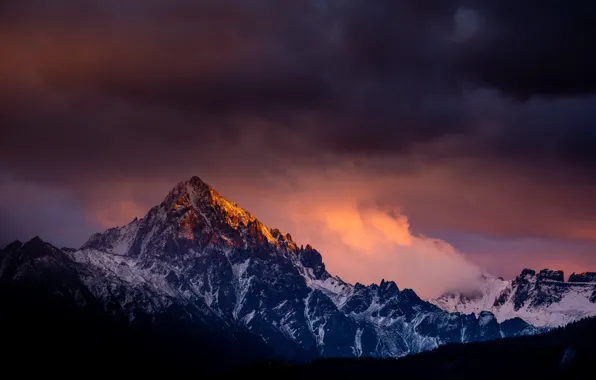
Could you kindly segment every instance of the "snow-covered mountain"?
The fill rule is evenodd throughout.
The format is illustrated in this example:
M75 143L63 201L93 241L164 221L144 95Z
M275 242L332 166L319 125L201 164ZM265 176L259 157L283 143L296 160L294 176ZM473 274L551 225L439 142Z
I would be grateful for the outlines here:
M68 299L80 307L92 305L106 313L134 323L139 320L161 323L165 321L184 320L188 328L206 328L230 341L242 336L250 336L268 348L262 354L294 360L306 360L318 357L348 357L371 356L396 357L431 349L445 343L478 341L535 333L539 330L518 318L498 321L489 311L470 314L451 313L421 299L410 289L400 290L395 283L385 281L367 286L360 284L351 285L327 272L321 256L314 248L296 244L290 235L267 227L251 214L227 199L197 177L177 184L161 204L154 207L141 219L94 235L78 250L60 250L36 238L26 244L14 243L0 253L0 284L33 283L54 284L38 287L54 295Z
M596 316L596 273L572 274L566 283L563 271L546 269L542 270L538 273L529 269L525 269L514 280L510 281L487 275L483 275L482 288L475 293L465 294L452 292L430 301L448 312L473 313L477 315L483 311L489 311L494 314L498 321L502 321L517 317L537 327L553 327L562 326L586 317Z

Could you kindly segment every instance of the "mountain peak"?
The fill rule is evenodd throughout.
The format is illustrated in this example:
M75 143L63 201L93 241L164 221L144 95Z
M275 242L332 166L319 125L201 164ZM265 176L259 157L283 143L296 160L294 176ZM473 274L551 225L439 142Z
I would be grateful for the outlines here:
M272 230L249 212L223 196L216 190L197 176L176 184L160 204L152 208L143 218L134 220L126 226L109 229L103 233L93 235L80 249L94 249L115 254L136 256L151 252L182 252L185 248L202 249L215 246L233 248L269 249L273 247L296 252L299 248L292 240L291 236L278 230Z
M41 247L46 245L46 242L42 240L39 236L35 236L23 245L23 247L27 247L36 248Z
M19 256L30 259L34 259L42 257L47 257L62 258L61 251L57 248L41 239L38 235L25 243L15 242L10 245L6 251L14 253L18 253Z
M523 269L519 277L522 278L528 276L532 277L536 275L536 273L535 271L531 269L526 268L524 269Z
M23 244L21 241L17 240L15 240L7 245L3 250L8 252L11 251L21 248Z
M564 273L562 270L544 269L539 272L538 277L539 279L555 281L564 282Z
M266 243L277 247L283 241L294 244L289 237L280 232L276 233L268 228L253 215L234 202L230 201L223 196L213 187L205 182L197 176L193 176L188 180L181 182L172 189L164 201L165 211L179 220L179 227L183 235L190 237L196 236L198 226L207 226L209 230L223 237L225 241L229 241L235 244L248 243L248 245ZM204 231L203 227L199 228Z
M193 207L199 209L206 205L215 206L219 207L224 212L230 214L234 214L247 222L252 219L257 219L234 202L229 201L218 192L215 188L203 181L197 176L193 176L189 180L181 182L172 189L166 198L166 201L175 202L173 206L178 206L183 203L189 203L188 205Z
M187 182L192 183L206 185L208 185L198 176L195 175L191 177Z
M571 282L586 282L591 283L596 282L596 272L584 272L579 274L573 273L571 274L568 281Z
M561 270L548 269L548 268L540 270L538 273L531 269L525 268L517 278L520 279L526 278L527 276L532 277L536 277L540 280L546 280L564 282L564 272Z
M176 202L185 196L196 195L208 196L211 190L215 190L212 187L203 181L197 176L193 176L188 180L180 182L170 191L166 197L165 202L169 205L176 205L171 202Z

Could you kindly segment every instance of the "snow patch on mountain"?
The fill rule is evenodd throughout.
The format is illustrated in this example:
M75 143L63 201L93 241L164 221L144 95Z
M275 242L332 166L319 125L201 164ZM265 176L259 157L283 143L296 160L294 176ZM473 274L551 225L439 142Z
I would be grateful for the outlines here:
M324 278L316 278L311 268L304 268L301 264L296 267L303 277L308 287L314 290L318 290L320 291L331 299L337 307L341 308L353 293L353 286L344 282L341 278L338 277L324 276Z
M362 354L362 337L363 329L359 328L356 331L355 337L354 348L354 355L359 358Z

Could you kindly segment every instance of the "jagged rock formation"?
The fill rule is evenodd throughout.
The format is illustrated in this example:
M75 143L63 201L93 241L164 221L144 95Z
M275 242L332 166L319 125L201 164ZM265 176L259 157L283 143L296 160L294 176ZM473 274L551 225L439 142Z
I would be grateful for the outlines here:
M537 327L552 327L563 326L569 323L587 317L596 316L596 280L590 272L578 275L572 274L568 282L564 281L564 271L545 269L538 273L530 269L525 269L514 280L508 281L488 275L483 275L483 287L478 293L471 295L456 293L445 294L431 302L445 310L451 312L473 313L478 314L483 311L491 311L500 322L517 317Z
M572 273L569 278L569 282L577 282L592 283L596 283L596 272L586 272L578 274Z
M541 280L548 280L553 281L564 282L564 273L562 270L542 269L538 274L538 279Z

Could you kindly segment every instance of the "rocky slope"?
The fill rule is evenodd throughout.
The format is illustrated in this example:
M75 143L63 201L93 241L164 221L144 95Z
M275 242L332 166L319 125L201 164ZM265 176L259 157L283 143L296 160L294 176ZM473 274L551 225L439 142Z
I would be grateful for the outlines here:
M596 316L596 273L572 274L566 283L562 271L546 269L542 270L538 273L529 269L525 269L513 281L506 281L501 278L484 275L483 280L483 287L476 293L471 294L453 293L448 293L430 302L449 312L473 313L478 314L483 311L489 311L495 315L498 321L502 321L512 318L517 317L537 327L553 327L562 326L586 317Z
M266 349L256 348L265 357L273 356L299 361L322 357L356 357L363 356L396 357L428 350L449 342L472 342L533 333L539 331L520 319L499 322L490 312L466 315L447 312L421 299L411 289L400 290L393 281L368 286L348 284L327 272L320 254L310 246L298 246L289 235L267 227L252 215L223 197L197 177L176 185L160 205L154 207L141 219L135 219L130 224L93 235L79 250L60 250L36 239L22 246L17 242L0 253L0 284L14 284L17 278L34 283L39 280L38 273L44 273L43 281L55 281L57 286L43 288L55 295L71 299L81 307L91 304L108 314L132 323L143 319L153 323L184 320L189 328L206 328L230 341L249 336L259 341ZM36 257L36 247L46 252L42 258Z

